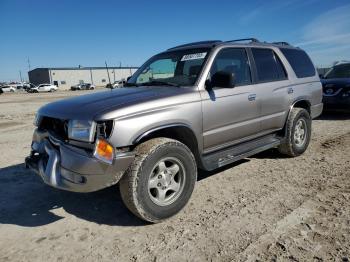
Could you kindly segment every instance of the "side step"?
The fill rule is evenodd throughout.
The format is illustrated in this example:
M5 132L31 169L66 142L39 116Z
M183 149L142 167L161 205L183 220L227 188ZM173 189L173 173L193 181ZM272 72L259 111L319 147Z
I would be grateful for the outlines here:
M242 159L256 154L271 148L277 147L281 143L282 139L274 134L262 137L246 142L218 151L202 156L202 161L203 165L206 170L210 171L215 169L237 161Z

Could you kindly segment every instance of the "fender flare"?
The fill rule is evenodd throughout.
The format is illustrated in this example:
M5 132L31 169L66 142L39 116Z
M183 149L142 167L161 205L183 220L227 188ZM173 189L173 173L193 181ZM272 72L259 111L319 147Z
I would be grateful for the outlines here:
M142 133L141 135L137 136L137 138L133 140L133 144L138 144L142 139L146 137L152 133L168 128L177 127L184 127L189 129L193 134L196 138L196 136L192 129L189 125L181 123L174 123L172 124L167 124L152 128ZM197 142L198 144L198 141Z

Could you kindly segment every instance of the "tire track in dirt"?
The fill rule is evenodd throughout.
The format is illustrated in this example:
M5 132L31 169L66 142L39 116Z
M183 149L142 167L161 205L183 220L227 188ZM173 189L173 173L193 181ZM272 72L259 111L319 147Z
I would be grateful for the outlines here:
M276 223L273 229L262 235L255 241L250 244L244 251L239 254L240 261L256 261L275 260L279 257L293 261L303 261L311 259L321 261L325 261L336 258L340 260L347 261L346 253L336 252L330 256L333 247L334 243L325 243L331 250L326 252L321 255L318 251L323 247L318 244L307 245L303 242L309 233L315 237L321 234L316 232L310 233L321 223L317 224L314 217L325 215L323 211L331 207L330 203L325 204L329 207L324 207L321 199L327 199L331 197L336 201L338 193L344 199L349 201L350 197L350 188L349 177L350 173L345 165L339 170L337 170L337 175L329 179L325 189L310 197L299 206ZM339 151L345 151L350 149L350 132L324 141L318 144L318 148L320 148L320 154L334 154L335 147ZM335 207L335 212L327 215L338 217L337 212L339 208ZM288 236L293 233L298 236L288 240ZM325 238L336 238L333 236L328 236L333 233L328 231L329 235ZM305 254L299 251L305 249ZM332 220L332 218L327 218L323 220ZM315 223L307 223L307 221L312 221ZM345 212L350 213L348 208ZM341 192L334 192L335 189ZM347 224L350 225L350 219ZM343 238L345 234L341 234ZM339 250L343 249L339 246Z

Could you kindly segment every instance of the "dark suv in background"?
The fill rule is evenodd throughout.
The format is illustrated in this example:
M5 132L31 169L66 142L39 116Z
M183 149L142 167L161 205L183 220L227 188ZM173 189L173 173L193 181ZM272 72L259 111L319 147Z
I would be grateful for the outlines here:
M345 111L350 112L350 62L343 62L335 65L323 76L321 80L323 87L323 101L325 110L336 111Z

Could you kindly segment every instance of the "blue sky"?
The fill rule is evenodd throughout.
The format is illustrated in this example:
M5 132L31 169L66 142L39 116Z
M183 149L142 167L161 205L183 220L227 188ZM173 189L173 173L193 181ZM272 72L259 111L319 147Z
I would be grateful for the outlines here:
M61 0L57 1L47 0L0 0L0 81L19 80L19 69L26 78L28 67L27 59L30 59L31 68L65 66L103 66L105 59L111 67L120 63L124 66L128 65L139 66L150 56L167 48L187 42L214 39L228 40L250 36L266 41L286 41L301 47L307 51L316 65L326 66L337 60L350 59L350 0L323 0L231 1L182 0L174 1L161 0L147 1L113 1L101 0L97 1Z

